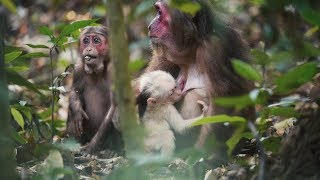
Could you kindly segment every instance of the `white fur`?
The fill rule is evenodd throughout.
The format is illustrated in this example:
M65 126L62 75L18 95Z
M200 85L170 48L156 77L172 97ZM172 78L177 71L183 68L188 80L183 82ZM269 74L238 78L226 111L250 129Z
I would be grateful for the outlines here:
M144 140L146 152L155 152L160 151L161 155L169 156L173 155L175 148L175 139L173 131L183 134L190 126L194 122L202 118L203 115L193 119L183 119L177 110L173 105L173 102L168 101L168 103L160 103L153 106L148 106L144 115L141 120L145 127L147 131L147 135ZM173 77L168 73L160 70L146 73L139 78L139 91L145 90L150 93L151 93L151 97L164 97L169 99L169 91L174 87L176 83Z

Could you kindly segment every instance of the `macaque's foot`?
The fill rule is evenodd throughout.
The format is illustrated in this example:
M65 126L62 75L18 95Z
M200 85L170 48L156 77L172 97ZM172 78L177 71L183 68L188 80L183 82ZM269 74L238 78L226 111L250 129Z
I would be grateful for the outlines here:
M95 159L99 156L97 156L97 152L94 147L93 149L91 145L90 147L90 143L88 144L87 144L81 147L80 152L80 153L82 156L83 157L88 158Z
M91 160L100 158L103 159L108 159L118 157L119 155L115 152L108 149L101 151L93 150L89 145L91 144L88 144L80 148L80 155L82 158L93 159Z

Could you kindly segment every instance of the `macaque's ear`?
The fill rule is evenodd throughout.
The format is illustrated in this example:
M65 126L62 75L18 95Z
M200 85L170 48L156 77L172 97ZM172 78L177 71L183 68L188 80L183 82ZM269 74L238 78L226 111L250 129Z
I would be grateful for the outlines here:
M154 98L148 98L147 101L148 106L155 106L156 104L156 99Z

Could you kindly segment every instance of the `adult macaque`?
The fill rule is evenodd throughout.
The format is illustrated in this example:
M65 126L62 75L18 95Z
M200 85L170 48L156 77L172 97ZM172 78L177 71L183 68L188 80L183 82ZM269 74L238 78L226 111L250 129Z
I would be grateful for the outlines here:
M94 26L90 27L87 27L82 30L79 43L79 50L80 58L76 63L73 78L73 85L70 94L68 116L66 134L79 140L81 144L85 144L89 142L98 131L99 128L104 120L111 105L111 93L110 89L111 81L110 76L111 74L109 64L110 61L109 52L108 33L106 28L102 26ZM104 135L99 144L95 142L88 147L88 153L92 153L100 148L108 148L115 151L123 146L120 132L115 128L112 122L108 122L108 126L103 130L99 130L104 132Z
M164 156L172 156L175 149L175 139L173 131L181 134L185 133L192 123L202 118L203 114L201 116L191 119L183 119L177 110L173 105L176 102L181 99L181 91L179 87L177 87L175 79L169 73L162 71L153 71L142 75L139 79L139 89L141 93L137 97L137 102L140 119L147 131L147 135L144 141L146 152L160 152ZM204 112L207 108L204 102L200 101L198 103L203 105Z
M182 92L185 96L176 106L184 119L190 119L198 116L202 113L201 106L196 102L199 100L209 104L208 115L223 113L230 113L229 110L219 108L211 103L211 99L218 96L226 96L239 95L249 91L251 84L236 74L231 65L231 59L235 58L244 60L248 58L248 47L242 40L239 35L230 25L220 20L215 13L211 4L206 0L195 0L191 1L199 4L201 8L194 16L182 12L175 8L170 8L166 0L159 0L154 4L157 14L148 27L153 51L153 57L147 68L147 72L158 70L166 71L173 75L177 80ZM199 147L203 146L206 138L212 131L215 132L217 139L225 140L230 136L232 131L228 130L221 126L213 126L207 125L201 127L200 132L186 137L177 136L177 146L184 147L193 144ZM221 160L226 157L220 156ZM226 154L225 150L221 153Z

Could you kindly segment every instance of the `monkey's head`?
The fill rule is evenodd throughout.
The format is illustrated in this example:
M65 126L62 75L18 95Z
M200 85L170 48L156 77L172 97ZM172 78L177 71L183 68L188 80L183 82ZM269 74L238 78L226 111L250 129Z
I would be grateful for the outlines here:
M89 74L95 73L97 74L101 73L105 69L110 60L109 55L109 48L108 35L106 27L102 26L90 26L85 28L84 28L81 33L79 43L79 51L82 61L84 65L85 72Z
M139 112L140 116L142 116L147 106L153 108L151 107L156 107L162 104L168 104L166 103L172 104L177 101L180 100L181 96L181 89L178 87L176 82L174 78L168 73L164 71L156 70L158 71L154 71L143 74L139 79L139 89L140 93L137 97L137 103L139 108Z
M184 13L175 8L170 8L166 1L162 0L158 0L154 5L157 12L156 16L154 18L151 22L148 27L149 31L149 36L151 40L151 45L153 49L156 53L164 56L170 61L176 64L186 64L190 62L184 62L185 60L178 58L170 58L170 56L176 56L181 57L186 56L190 56L190 52L195 52L195 50L203 39L212 29L210 26L210 16L205 16L207 10L206 9L203 2L193 1L191 2L196 2L201 5L201 9L193 16L190 14ZM191 56L195 56L192 53Z

